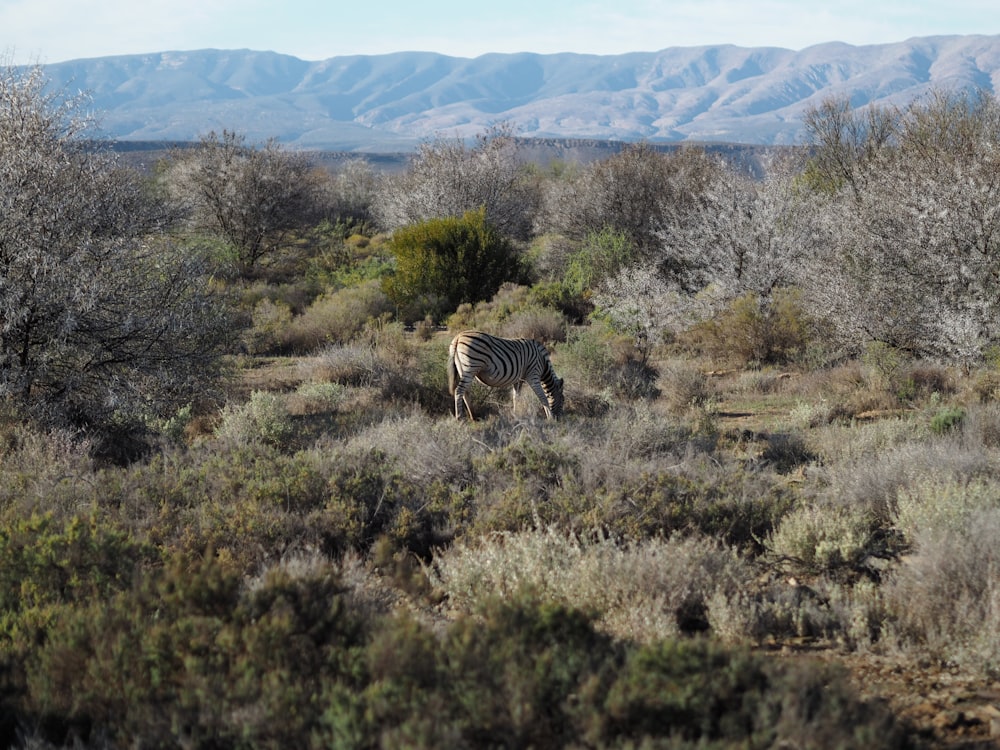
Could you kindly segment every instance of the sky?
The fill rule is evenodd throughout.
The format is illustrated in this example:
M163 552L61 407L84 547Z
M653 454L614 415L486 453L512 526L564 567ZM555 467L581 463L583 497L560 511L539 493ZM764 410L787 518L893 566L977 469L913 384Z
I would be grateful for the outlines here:
M211 48L274 51L314 62L341 55L385 53L420 50L464 57L500 52L615 54L702 45L731 44L748 47L773 46L797 50L832 40L857 45L891 43L917 36L964 34L1000 34L1000 2L993 0L628 0L333 0L4 0L0 0L0 63L47 64L82 58Z

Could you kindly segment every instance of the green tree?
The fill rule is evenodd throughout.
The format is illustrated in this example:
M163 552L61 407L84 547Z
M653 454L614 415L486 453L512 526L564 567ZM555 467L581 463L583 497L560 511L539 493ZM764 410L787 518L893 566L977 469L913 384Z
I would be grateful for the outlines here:
M408 320L419 319L428 314L438 316L454 309L463 302L477 302L491 298L505 281L520 281L523 274L521 262L514 246L487 222L484 208L456 217L434 218L399 229L394 234L389 246L396 259L395 273L384 281L385 292L402 310Z

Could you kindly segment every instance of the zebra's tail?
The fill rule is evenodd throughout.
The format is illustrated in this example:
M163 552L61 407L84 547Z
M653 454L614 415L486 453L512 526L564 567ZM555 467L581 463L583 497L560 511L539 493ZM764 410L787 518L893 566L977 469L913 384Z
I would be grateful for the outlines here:
M455 354L454 349L450 349L447 366L448 372L448 380L449 394L454 396L458 382L458 371L455 362Z

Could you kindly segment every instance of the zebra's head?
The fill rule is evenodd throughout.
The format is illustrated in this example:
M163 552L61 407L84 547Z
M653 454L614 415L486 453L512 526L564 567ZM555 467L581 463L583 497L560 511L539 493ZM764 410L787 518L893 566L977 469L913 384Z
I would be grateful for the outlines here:
M551 411L554 417L558 417L562 414L564 403L564 391L563 386L564 382L562 378L558 377L553 374L551 391L548 395L551 403Z

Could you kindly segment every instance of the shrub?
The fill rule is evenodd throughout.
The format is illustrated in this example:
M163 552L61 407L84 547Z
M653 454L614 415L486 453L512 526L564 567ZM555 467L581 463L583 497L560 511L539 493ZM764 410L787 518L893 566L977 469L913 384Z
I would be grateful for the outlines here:
M307 353L329 343L346 344L362 333L369 322L391 315L394 308L376 281L370 281L323 295L312 303L302 314L291 321L281 338L284 351L296 353Z
M704 405L711 397L713 390L706 375L697 367L683 362L671 362L661 368L659 385L662 397L672 413L679 414L687 413L691 408Z
M939 410L931 417L930 424L930 429L934 434L941 435L952 431L959 427L965 418L966 413L964 409L952 407L946 407Z
M562 314L554 310L542 308L528 308L512 314L500 327L499 335L509 338L523 338L546 342L560 342L566 340L566 321Z
M901 499L900 520L913 544L914 554L907 556L883 588L887 616L883 627L889 642L907 653L958 665L963 669L995 679L1000 675L1000 648L996 637L1000 624L1000 564L996 541L1000 528L1000 504L994 482L988 485L976 482L966 487L956 484L930 483L908 497Z
M630 399L654 398L659 394L655 385L658 372L637 347L632 338L615 334L600 323L572 332L568 337L566 344L560 347L557 354L558 366L567 370L563 377L581 387L599 392L609 401L618 398Z
M871 556L882 556L885 550L873 518L864 516L853 509L807 505L796 509L787 514L768 538L766 545L770 555L779 562L801 572L855 575L866 570L867 559Z
M139 741L154 746L266 745L297 746L320 727L322 708L315 697L341 684L357 690L358 652L364 641L361 622L345 605L340 584L332 568L316 568L296 580L283 569L272 570L250 589L242 589L240 579L208 557L202 560L176 559L164 572L148 571L132 590L61 614L44 646L29 656L27 688L19 707L24 718L44 718L51 729L87 726L116 745L130 745Z
M842 671L812 663L797 665L695 640L664 640L642 647L616 643L595 630L589 616L577 609L524 596L509 600L494 599L483 604L477 617L460 617L437 642L408 618L381 632L369 648L370 681L363 695L369 732L377 732L384 746L471 747L499 744L512 747L617 747L726 748L793 745L811 750L823 748L893 748L906 746L901 729L884 706L859 701Z
M3 708L10 721L32 729L37 744L57 744L74 734L83 742L156 746L359 746L475 747L496 744L543 747L596 746L744 747L748 745L879 749L903 747L901 730L881 706L859 700L841 671L810 662L802 664L722 647L705 640L658 640L643 647L600 633L587 611L527 594L482 599L474 614L460 614L449 624L432 627L407 614L386 618L352 604L339 568L314 554L301 565L288 560L247 579L212 556L177 555L162 566L138 569L130 586L57 607L44 637L11 655L22 667L21 680L4 682ZM663 572L665 559L612 554L596 555L597 568L627 579L629 565Z
M530 593L549 601L595 613L599 629L623 640L649 642L679 635L683 630L703 628L707 600L718 591L730 596L749 584L750 570L734 553L703 537L655 539L622 546L607 538L588 542L549 526L542 530L503 533L475 542L459 542L437 554L428 573L432 584L442 588L452 604L474 612L494 595L515 599Z
M254 306L252 314L252 326L244 335L244 340L248 354L253 355L270 354L279 353L284 349L288 328L292 320L292 310L285 304L264 298Z
M735 362L741 365L783 364L795 361L809 348L815 325L806 312L799 291L792 289L777 289L766 302L751 292L736 299L716 317L698 324L684 337L692 344L718 360Z
M225 406L222 410L219 424L216 429L216 436L223 441L236 445L244 445L258 441L277 446L281 445L292 435L292 423L282 397L274 393L266 391L253 391L247 403Z
M300 404L300 408L304 413L326 412L333 411L342 404L346 396L346 388L339 383L331 382L306 382L297 387L292 400Z
M395 271L383 284L386 293L403 311L403 318L408 322L422 319L427 313L439 318L464 302L475 302L491 298L505 281L519 281L522 272L519 258L513 245L488 224L484 209L465 213L462 217L432 219L396 230L389 246L396 259Z

